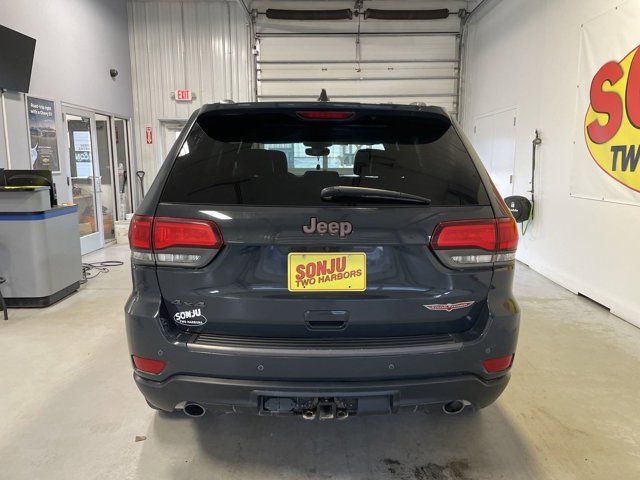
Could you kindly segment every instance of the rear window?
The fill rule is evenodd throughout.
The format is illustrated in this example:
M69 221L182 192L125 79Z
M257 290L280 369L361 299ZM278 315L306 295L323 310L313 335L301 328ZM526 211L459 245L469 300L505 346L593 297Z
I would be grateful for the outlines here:
M205 114L197 120L181 147L163 190L160 202L197 204L310 206L325 205L320 194L323 188L333 186L358 186L397 191L429 198L432 205L489 205L488 197L475 166L455 130L444 116L436 119L378 113L358 114L350 121L332 121L304 120L291 113L277 111L258 114ZM359 203L351 199L342 203L351 205Z

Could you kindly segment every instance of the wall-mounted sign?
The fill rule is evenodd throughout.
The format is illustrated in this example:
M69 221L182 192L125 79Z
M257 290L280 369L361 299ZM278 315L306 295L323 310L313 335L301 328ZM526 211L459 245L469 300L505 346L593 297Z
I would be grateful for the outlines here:
M590 94L591 101L586 114L584 127L587 146L595 162L605 173L628 188L640 192L640 171L639 167L640 153L640 56L638 46L618 63L611 61L603 65L593 78Z
M179 102L188 102L192 101L192 91L187 89L179 89L174 91L174 99Z
M76 177L82 177L84 178L93 176L93 171L91 145L91 140L90 131L86 130L75 130L72 132L73 138L73 150L76 169Z
M579 72L577 122L574 157L572 168L571 195L607 201L640 204L640 36L632 25L640 19L640 6L628 3L619 6L583 25L582 30L582 45ZM632 29L626 31L625 25ZM612 30L611 25L618 26Z
M146 126L145 131L146 144L150 144L149 145L153 143L153 139L152 128L151 126Z
M54 101L28 96L26 96L27 114L28 124L29 130L31 165L33 169L48 169L54 172L60 172L60 165L58 151Z

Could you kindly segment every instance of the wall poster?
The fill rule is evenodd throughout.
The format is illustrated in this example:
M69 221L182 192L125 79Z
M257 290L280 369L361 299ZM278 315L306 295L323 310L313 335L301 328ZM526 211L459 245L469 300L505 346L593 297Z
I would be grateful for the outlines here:
M31 165L32 169L47 169L53 172L60 172L60 164L58 150L54 101L30 96L26 95L27 111L27 116L29 131L30 145Z
M581 30L581 50L579 64L578 91L574 151L571 173L571 196L629 204L640 205L640 31L637 27L640 20L640 2L626 2L583 24Z

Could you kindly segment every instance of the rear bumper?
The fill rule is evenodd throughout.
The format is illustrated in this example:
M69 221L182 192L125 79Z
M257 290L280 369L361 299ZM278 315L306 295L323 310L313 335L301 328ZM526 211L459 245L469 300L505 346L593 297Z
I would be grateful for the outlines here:
M172 411L180 404L186 401L198 403L210 409L224 411L243 411L249 413L261 413L261 399L267 397L328 397L355 398L360 400L357 414L376 413L392 413L405 408L438 406L454 400L465 400L477 408L482 408L493 403L507 386L509 379L509 373L493 380L484 380L472 375L411 380L370 382L333 382L329 383L250 381L225 379L184 375L175 375L161 382L145 379L134 372L134 378L138 387L149 402L161 410ZM379 399L386 398L388 402L367 402L366 399Z
M404 345L372 347L335 345L314 349L297 345L231 344L215 341L203 344L195 342L191 334L173 335L172 321L162 314L162 298L156 288L155 274L141 278L135 283L150 290L135 290L124 309L130 354L163 361L167 364L159 376L137 371L134 375L138 387L151 404L163 410L172 411L184 401L196 402L211 408L219 406L224 410L247 410L259 413L260 397L364 397L387 396L390 412L401 408L445 403L455 400L465 400L481 408L495 401L505 388L509 379L508 372L487 373L482 366L483 360L515 354L520 316L518 306L511 294L512 269L496 269L494 286L487 299L488 315L486 321L477 323L471 331L450 341L423 342L417 346Z

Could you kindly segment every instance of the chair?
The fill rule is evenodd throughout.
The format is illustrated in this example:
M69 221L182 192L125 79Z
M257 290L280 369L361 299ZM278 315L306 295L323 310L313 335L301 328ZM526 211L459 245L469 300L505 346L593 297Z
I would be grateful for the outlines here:
M5 321L6 320L8 320L7 306L2 295L1 288L0 290L0 306L3 312ZM0 285L1 285L6 282L6 278L0 277Z

